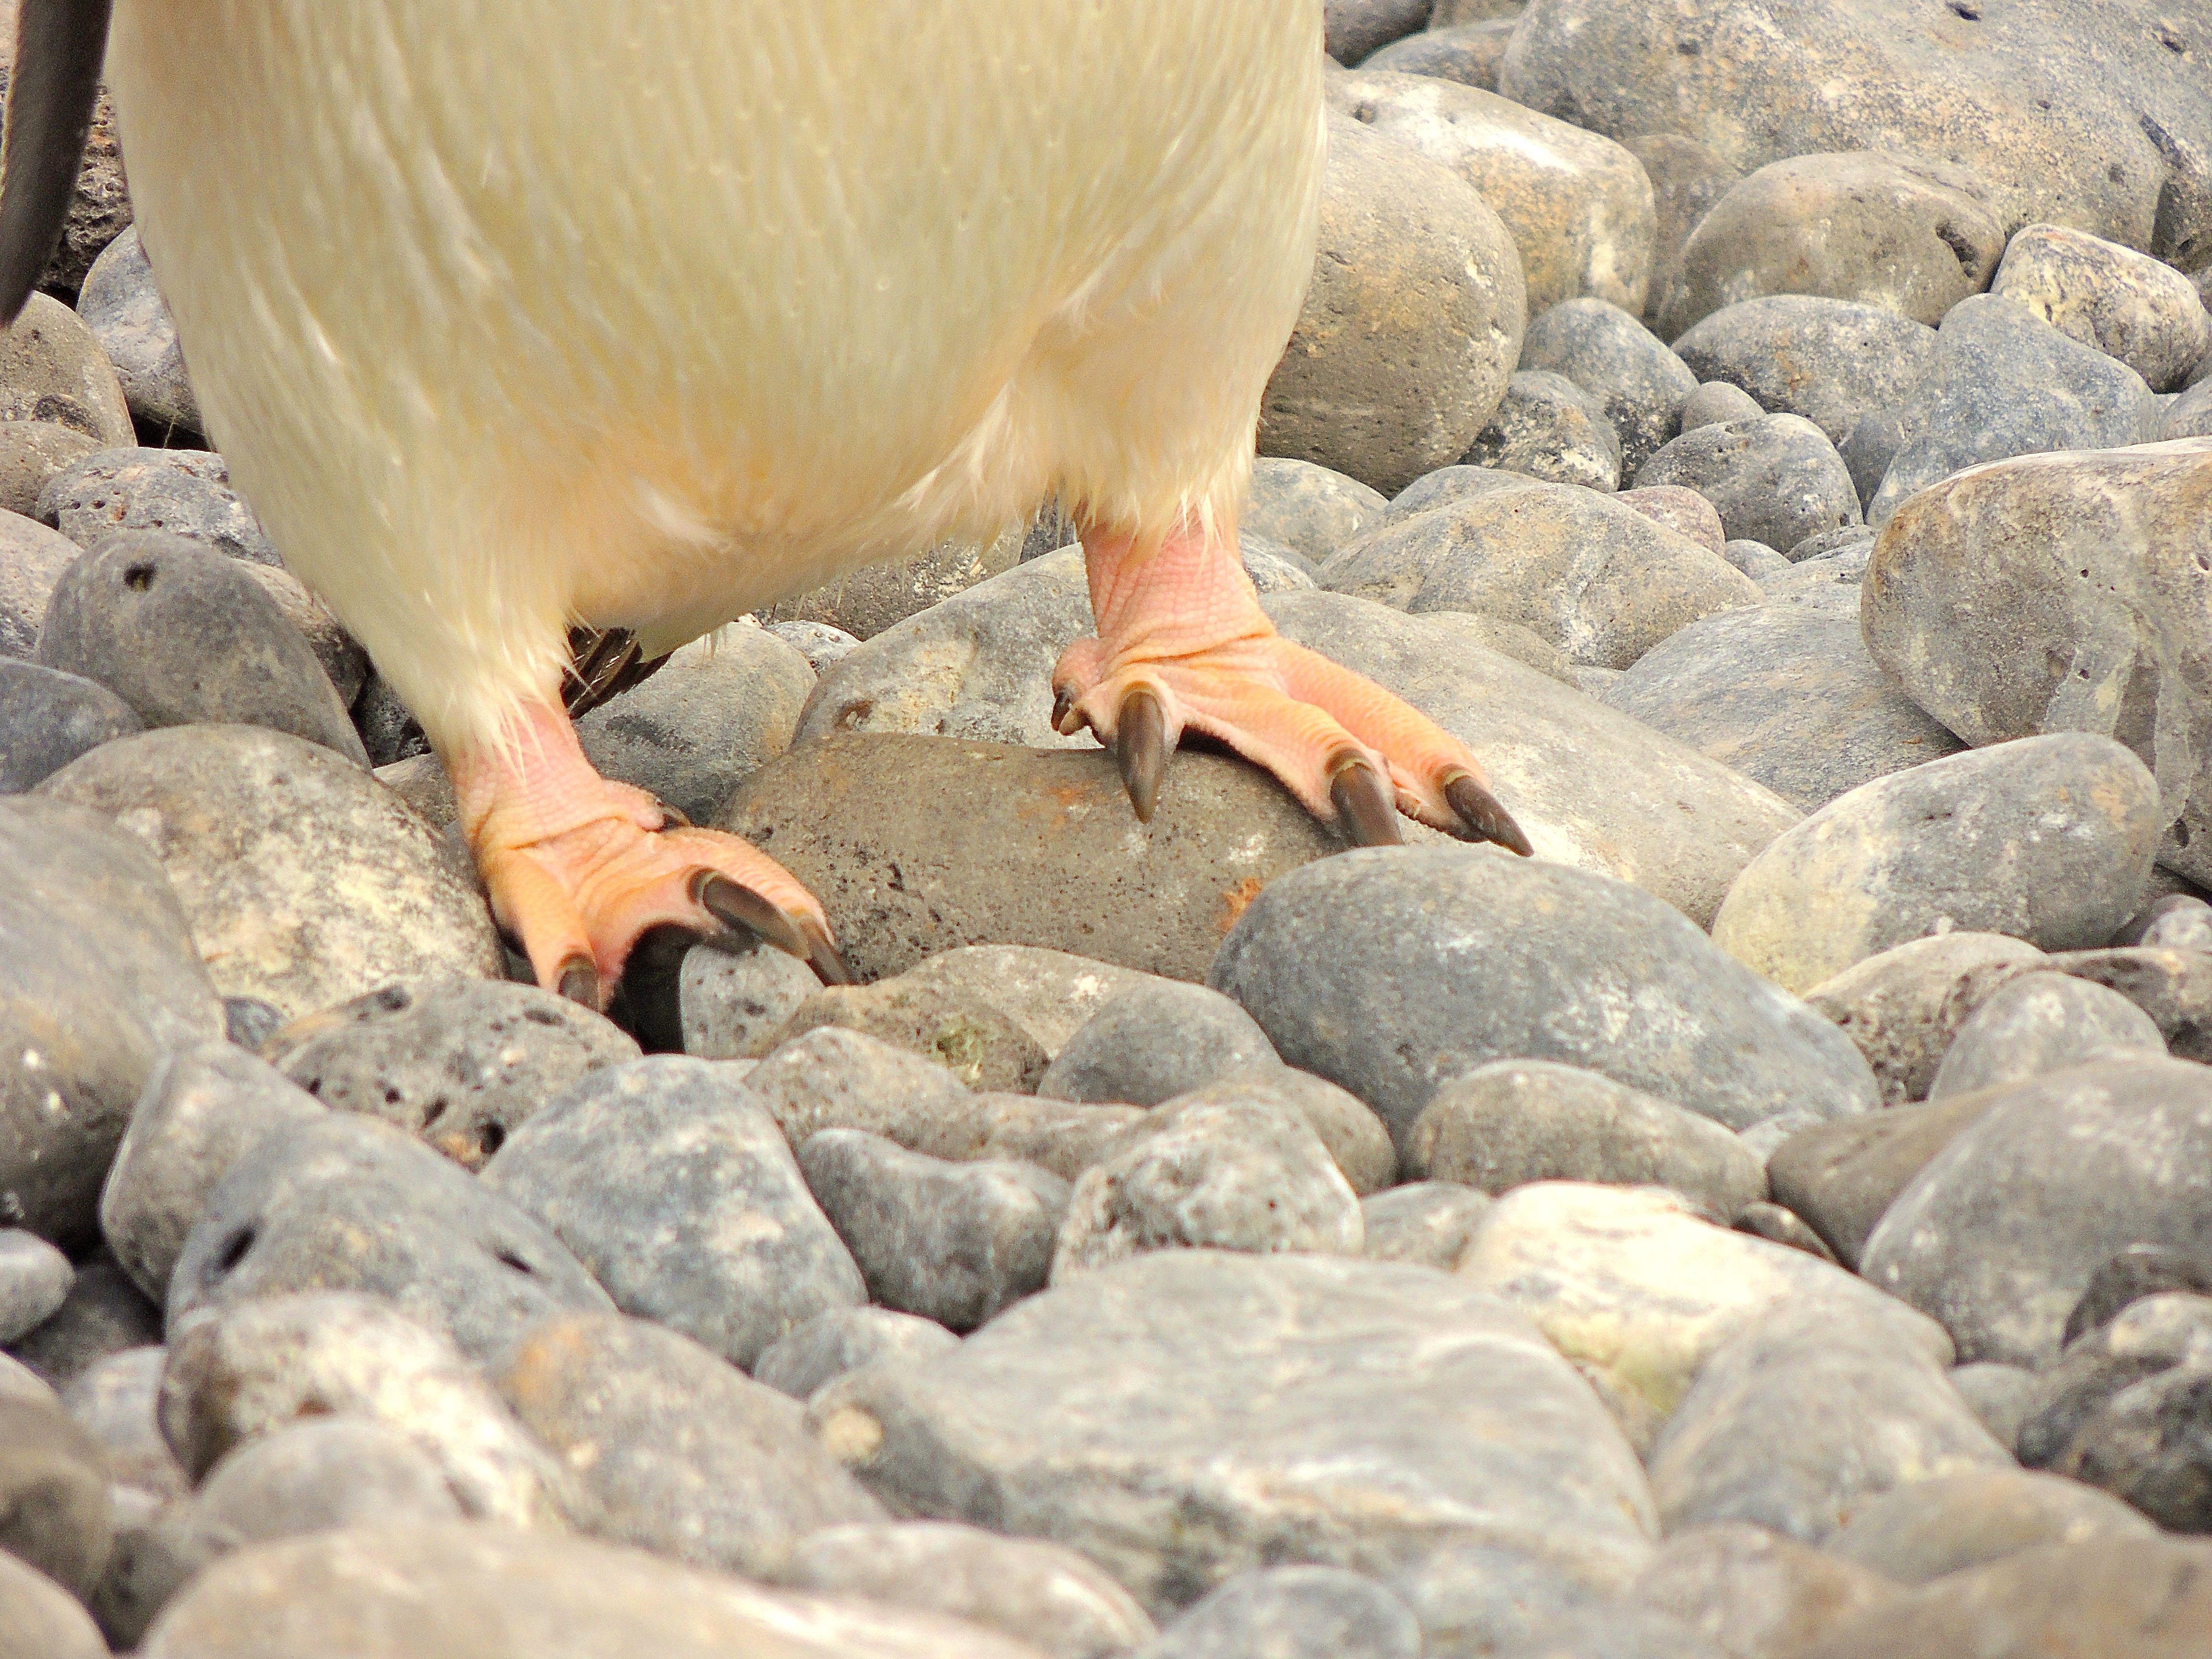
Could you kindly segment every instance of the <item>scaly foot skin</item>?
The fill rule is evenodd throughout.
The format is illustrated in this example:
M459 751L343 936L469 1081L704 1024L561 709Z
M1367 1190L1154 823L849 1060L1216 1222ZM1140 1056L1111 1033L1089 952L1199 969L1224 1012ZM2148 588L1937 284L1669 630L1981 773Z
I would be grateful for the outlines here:
M818 902L781 866L736 836L690 827L643 790L604 780L585 758L570 721L556 700L527 705L511 746L459 751L448 759L463 825L486 883L495 918L519 942L542 986L596 1009L603 1007L639 938L653 926L675 925L709 937L747 931L811 963L825 983L851 983Z
M1067 648L1054 670L1055 726L1067 735L1087 724L1115 753L1139 819L1150 821L1165 761L1186 730L1204 732L1270 771L1313 812L1364 846L1400 842L1399 811L1463 839L1493 841L1524 856L1533 849L1516 823L1491 792L1480 764L1462 743L1374 683L1276 635L1236 553L1233 534L1211 541L1187 524L1150 554L1136 553L1129 536L1092 530L1085 533L1087 577L1099 633Z

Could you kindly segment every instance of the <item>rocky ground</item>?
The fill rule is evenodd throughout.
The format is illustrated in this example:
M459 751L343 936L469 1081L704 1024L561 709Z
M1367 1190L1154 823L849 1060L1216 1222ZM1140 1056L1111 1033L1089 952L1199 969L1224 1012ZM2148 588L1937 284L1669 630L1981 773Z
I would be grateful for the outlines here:
M0 345L0 1659L485 1659L701 1655L1204 1659L2159 1659L2211 1651L2212 1420L2212 20L2138 0L1331 0L1333 147L1315 289L1266 405L1244 556L1279 628L1405 696L1476 749L1539 852L1530 862L1413 830L1407 848L1346 851L1260 773L1186 754L1139 831L1108 757L1050 730L1049 666L1091 619L1062 521L841 582L692 647L581 723L598 765L772 850L821 896L865 985L834 990L774 950L656 941L608 1019L514 981L412 720L276 550L210 452L105 131L51 288Z

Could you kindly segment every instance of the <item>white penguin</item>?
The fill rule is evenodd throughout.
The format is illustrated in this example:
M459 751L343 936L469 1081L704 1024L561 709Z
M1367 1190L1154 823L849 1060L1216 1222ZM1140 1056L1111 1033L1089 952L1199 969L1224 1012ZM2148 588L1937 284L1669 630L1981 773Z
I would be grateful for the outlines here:
M1139 817L1149 817L1164 757L1188 729L1230 744L1363 841L1396 841L1396 813L1528 851L1468 749L1394 696L1274 634L1237 559L1235 531L1263 389L1295 324L1312 263L1323 153L1322 0L23 0L0 199L0 314L13 319L58 234L105 52L138 225L179 328L208 430L288 563L367 648L446 763L496 914L548 986L597 1005L648 927L750 927L836 978L844 973L820 906L790 874L739 838L670 823L658 801L595 774L562 705L571 626L628 629L655 656L752 608L957 533L988 534L1057 494L1080 526L1098 635L1070 648L1054 674L1063 731L1087 724L1117 751Z

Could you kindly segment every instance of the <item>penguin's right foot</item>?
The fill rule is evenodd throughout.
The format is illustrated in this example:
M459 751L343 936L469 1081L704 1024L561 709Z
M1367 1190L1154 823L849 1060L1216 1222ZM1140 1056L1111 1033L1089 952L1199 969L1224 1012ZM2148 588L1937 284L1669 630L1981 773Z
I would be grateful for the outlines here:
M541 986L596 1009L604 1008L639 938L654 927L674 925L708 937L747 931L809 963L825 983L853 982L818 902L781 866L735 835L691 827L644 791L602 778L588 763L558 700L528 704L509 743L458 751L447 758L463 826L486 884L495 920L519 942Z

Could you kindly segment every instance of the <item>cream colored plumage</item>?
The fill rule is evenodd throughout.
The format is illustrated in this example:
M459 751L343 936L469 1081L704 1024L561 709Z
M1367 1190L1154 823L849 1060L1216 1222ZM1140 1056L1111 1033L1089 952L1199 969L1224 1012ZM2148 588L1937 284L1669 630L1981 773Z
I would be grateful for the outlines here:
M1309 274L1322 154L1320 0L118 0L107 65L145 244L177 319L208 428L289 562L358 636L441 748L495 741L503 716L560 673L570 622L634 628L656 652L846 568L1005 523L1052 492L1140 537L1168 532L1188 508L1228 516L1245 482L1257 398L1293 322Z

